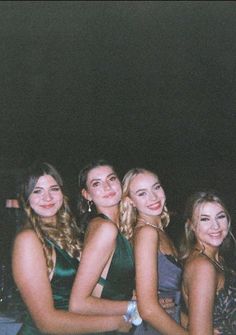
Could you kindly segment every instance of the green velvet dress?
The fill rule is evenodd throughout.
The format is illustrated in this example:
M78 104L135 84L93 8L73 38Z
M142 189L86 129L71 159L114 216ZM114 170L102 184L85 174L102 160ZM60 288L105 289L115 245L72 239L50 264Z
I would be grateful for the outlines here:
M69 299L72 287L75 277L79 263L79 262L76 258L72 258L67 252L63 250L57 245L54 242L47 240L49 244L53 246L55 250L56 254L56 263L54 273L51 281L51 285L54 303L55 309L68 310ZM28 312L27 310L23 319L23 325L21 329L18 333L18 335L41 335L42 333L38 330Z

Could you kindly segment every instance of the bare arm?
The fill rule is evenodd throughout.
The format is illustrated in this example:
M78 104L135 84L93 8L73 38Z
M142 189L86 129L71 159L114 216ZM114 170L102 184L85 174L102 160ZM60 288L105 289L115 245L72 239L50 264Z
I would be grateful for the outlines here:
M96 219L91 224L89 228L79 267L74 284L72 289L69 307L71 311L78 312L84 314L116 315L122 315L126 313L127 307L127 301L114 301L92 296L92 294L103 271L108 265L110 259L115 249L117 233L117 229L114 224L106 220Z
M41 243L35 233L31 230L27 230L20 233L16 238L13 249L13 272L14 278L24 301L34 321L41 332L51 334L68 334L68 335L102 331L114 330L118 328L121 322L121 318L115 317L82 316L75 313L71 313L67 311L55 310L54 306L50 282L47 273L47 269L44 255Z
M181 335L188 334L185 330L172 319L159 303L157 293L158 288L157 259L157 252L159 244L159 240L158 233L151 227L146 226L139 228L135 235L135 242L134 246L136 270L136 291L138 303L138 307L141 317L163 334L168 335Z
M207 335L214 335L213 324L213 316L214 300L216 292L217 284L217 274L215 269L213 265L207 260L203 258L196 258L187 265L184 274L184 286L188 296L189 324L189 331L191 335L198 335L202 334Z

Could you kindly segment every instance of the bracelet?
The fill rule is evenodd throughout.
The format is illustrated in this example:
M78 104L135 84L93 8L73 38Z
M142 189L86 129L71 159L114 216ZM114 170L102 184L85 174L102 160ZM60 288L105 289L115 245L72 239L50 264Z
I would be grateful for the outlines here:
M137 307L136 301L134 300L132 300L128 302L127 310L125 315L123 316L124 318L127 322L130 321L131 318L133 313L134 313Z
M128 302L127 310L125 315L123 316L126 322L129 322L136 326L140 325L142 322L142 320L139 314L137 306L137 302L134 300L132 300Z

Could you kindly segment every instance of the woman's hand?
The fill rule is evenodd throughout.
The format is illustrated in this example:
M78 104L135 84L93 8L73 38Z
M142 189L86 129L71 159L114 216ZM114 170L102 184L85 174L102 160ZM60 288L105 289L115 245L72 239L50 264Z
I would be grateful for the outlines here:
M160 297L159 302L163 309L164 308L166 310L174 307L175 305L175 303L173 299L171 298L161 298Z
M117 330L118 332L127 333L129 332L132 327L132 324L130 322L124 321L126 320L122 317L121 317L119 328ZM218 335L217 333L216 335Z

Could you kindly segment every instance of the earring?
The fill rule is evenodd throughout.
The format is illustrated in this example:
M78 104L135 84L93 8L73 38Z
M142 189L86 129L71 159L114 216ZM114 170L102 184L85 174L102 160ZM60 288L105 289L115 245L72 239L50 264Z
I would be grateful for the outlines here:
M87 202L88 206L88 212L91 212L92 211L91 206L93 202L88 200Z

